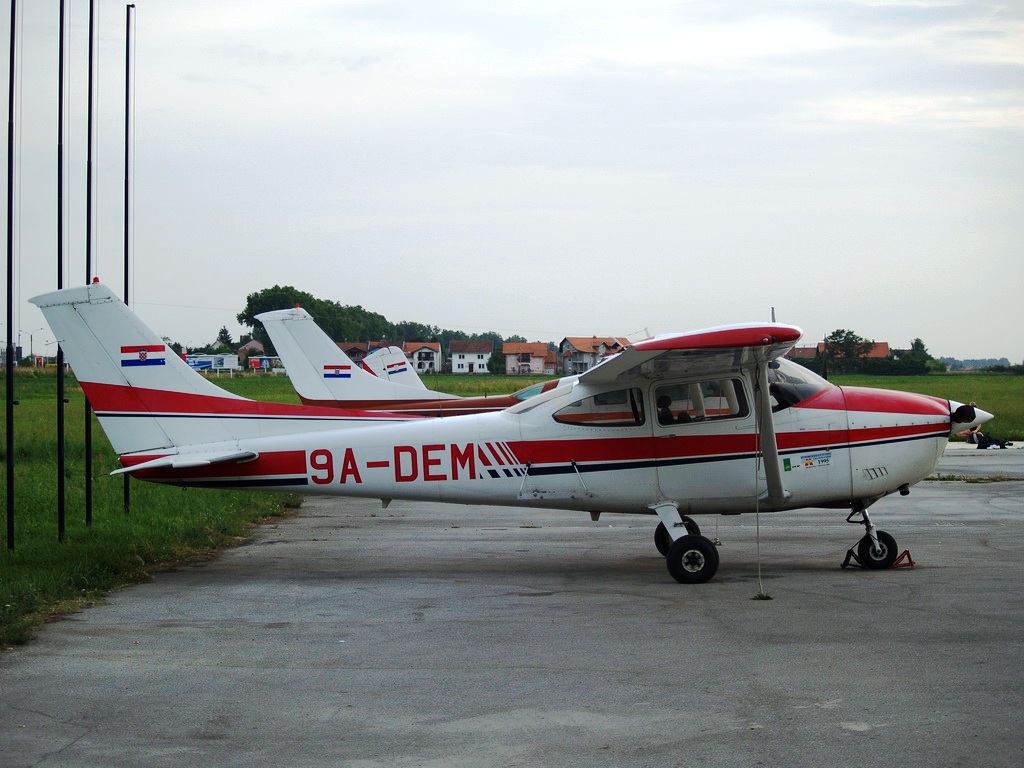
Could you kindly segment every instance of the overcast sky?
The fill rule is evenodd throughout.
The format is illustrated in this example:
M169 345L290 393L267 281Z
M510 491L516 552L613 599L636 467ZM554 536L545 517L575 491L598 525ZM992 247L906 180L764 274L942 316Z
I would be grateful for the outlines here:
M558 0L508 2L288 0L136 0L133 309L160 334L187 344L206 344L226 325L236 339L243 330L234 320L248 294L279 283L400 320L556 342L566 335L664 333L771 317L800 326L809 345L839 327L900 347L920 336L934 356L1024 358L1020 316L1024 279L1024 3L971 0L695 2ZM17 317L23 347L53 353L52 334L27 298L56 286L56 162L57 0L21 0ZM101 0L95 274L122 292L123 132L125 4ZM67 285L84 282L87 0L69 0L72 11ZM0 31L8 40L9 9Z

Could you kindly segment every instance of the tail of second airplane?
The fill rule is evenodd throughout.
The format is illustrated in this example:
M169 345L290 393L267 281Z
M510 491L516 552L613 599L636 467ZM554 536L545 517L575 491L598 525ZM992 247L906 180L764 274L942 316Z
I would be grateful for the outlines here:
M458 397L426 389L416 376L416 385L401 382L404 357L399 350L384 353L377 365L385 370L383 376L366 371L352 361L327 335L304 309L296 308L263 313L255 316L262 322L284 365L294 388L303 402L310 405L347 408L375 408L402 403L454 399ZM396 369L396 375L390 376L386 370L389 365Z
M406 385L416 389L426 397L430 395L421 379L409 362L401 348L394 346L387 346L370 351L363 361L363 366L376 376L388 382Z
M41 310L117 454L146 452L175 453L184 446L194 451L195 446L217 443L234 443L241 439L313 430L334 429L352 422L378 421L388 417L255 401L226 392L194 371L105 285L96 282L41 295L29 300ZM224 455L224 448L217 448L217 456Z

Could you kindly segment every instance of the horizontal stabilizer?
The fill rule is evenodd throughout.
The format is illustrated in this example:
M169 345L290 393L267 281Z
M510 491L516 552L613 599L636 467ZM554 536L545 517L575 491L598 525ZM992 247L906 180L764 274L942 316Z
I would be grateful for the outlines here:
M183 469L221 463L246 461L258 458L258 453L251 451L237 451L230 453L196 453L174 454L165 456L131 465L112 471L111 475L130 473L137 471L161 468Z

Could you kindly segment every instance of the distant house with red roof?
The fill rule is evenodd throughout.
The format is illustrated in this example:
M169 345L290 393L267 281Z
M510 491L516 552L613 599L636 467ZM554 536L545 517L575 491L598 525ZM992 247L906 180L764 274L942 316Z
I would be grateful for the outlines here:
M366 342L335 342L340 350L354 362L361 362L369 352L369 344Z
M449 350L449 359L451 366L451 372L456 374L467 373L474 373L485 374L489 372L488 365L493 349L493 342L488 340L451 340Z
M439 342L404 342L401 346L404 354L416 373L437 372L441 371L441 348Z
M522 343L516 342L503 343L502 352L505 358L505 369L508 374L554 374L556 357L545 342Z
M251 339L245 344L240 347L236 350L236 354L240 357L247 357L251 355L261 355L264 351L264 345L259 341L255 339Z
M811 360L824 354L825 344L820 341L816 346L810 347L794 347L784 356L791 359L804 360ZM873 346L864 357L870 359L888 359L893 353L888 342L872 342Z
M562 362L565 375L573 375L582 373L596 365L610 355L618 353L631 344L625 337L593 337L566 337L559 343L559 356Z

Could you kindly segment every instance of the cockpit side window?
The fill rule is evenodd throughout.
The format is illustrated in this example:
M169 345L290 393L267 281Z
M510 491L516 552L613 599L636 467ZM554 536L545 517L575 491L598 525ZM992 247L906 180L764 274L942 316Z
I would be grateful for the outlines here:
M644 425L646 419L642 391L636 387L597 394L574 402L558 410L553 416L556 422L578 426L615 427Z
M658 423L663 426L713 420L745 417L750 412L741 379L725 378L704 381L661 385L655 389L655 400Z

